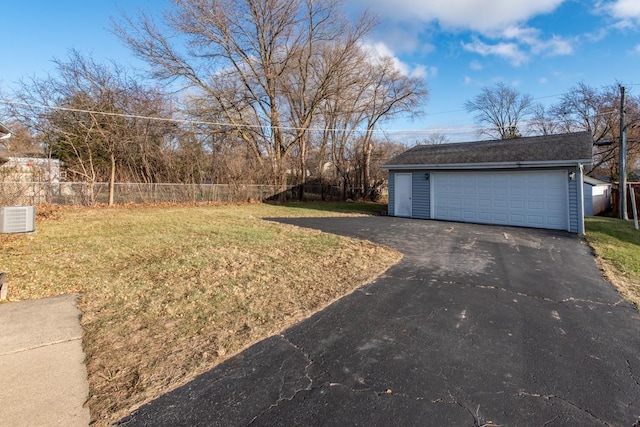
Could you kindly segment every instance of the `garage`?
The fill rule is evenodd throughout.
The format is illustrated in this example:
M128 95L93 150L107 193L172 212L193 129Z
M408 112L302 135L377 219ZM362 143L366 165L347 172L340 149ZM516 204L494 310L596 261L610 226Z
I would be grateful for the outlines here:
M389 170L389 215L414 218L564 230L576 233L584 233L583 168L591 164L592 141L589 133L581 132L493 141L480 141L430 145L418 145L391 159L382 167Z
M567 173L563 171L510 171L506 172L434 172L432 176L433 219L505 225L568 230L568 182Z

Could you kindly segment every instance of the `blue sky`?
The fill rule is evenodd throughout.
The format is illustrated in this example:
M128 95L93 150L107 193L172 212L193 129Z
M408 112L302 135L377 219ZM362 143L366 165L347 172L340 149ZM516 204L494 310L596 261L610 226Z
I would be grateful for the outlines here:
M426 80L431 97L424 107L426 115L415 121L399 120L383 125L388 131L403 130L411 132L401 134L407 143L424 138L431 132L444 132L452 141L476 139L473 117L464 111L463 103L478 94L481 88L502 81L546 104L555 103L560 95L579 82L598 87L622 82L634 95L640 91L640 0L350 0L346 3L351 14L367 9L379 16L379 25L366 41L376 49L395 56L405 72L420 76ZM0 91L10 89L20 78L35 75L40 77L53 70L52 57L66 59L68 50L74 48L99 60L108 58L133 67L142 66L109 30L111 17L119 17L122 11L134 15L138 9L159 17L170 5L169 0L97 0L93 1L61 0L13 0L4 3L0 38L3 52L0 70Z

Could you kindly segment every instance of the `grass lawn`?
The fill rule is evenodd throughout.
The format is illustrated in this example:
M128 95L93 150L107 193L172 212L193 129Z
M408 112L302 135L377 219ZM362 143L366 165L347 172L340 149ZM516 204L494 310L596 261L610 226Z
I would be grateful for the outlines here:
M586 236L589 243L595 250L596 254L600 258L600 263L607 277L627 299L634 303L640 309L640 231L634 229L633 221L623 221L618 219L603 217L586 217Z
M10 275L9 297L13 300L38 298L71 292L79 292L90 386L89 404L95 425L108 425L125 415L138 405L184 383L253 343L275 333L318 310L378 275L400 259L400 253L370 243L263 221L263 217L340 215L334 211L384 211L383 205L359 204L328 205L312 204L174 207L62 208L40 212L36 233L28 235L0 235L0 267Z

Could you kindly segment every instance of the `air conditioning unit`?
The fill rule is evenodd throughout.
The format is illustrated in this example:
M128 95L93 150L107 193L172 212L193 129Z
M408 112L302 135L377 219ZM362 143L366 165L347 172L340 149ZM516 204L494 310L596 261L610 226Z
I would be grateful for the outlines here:
M14 206L12 207L4 207L0 208L0 233L23 233L35 231L35 206Z

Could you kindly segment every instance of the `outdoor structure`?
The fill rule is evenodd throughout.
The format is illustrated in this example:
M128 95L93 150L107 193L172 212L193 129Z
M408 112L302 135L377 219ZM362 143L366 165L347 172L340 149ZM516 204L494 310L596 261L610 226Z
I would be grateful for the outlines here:
M584 180L584 197L585 215L591 216L600 214L610 208L611 204L611 192L612 184L585 175Z
M5 126L1 123L0 124L0 140L7 139L11 137L12 135L11 131Z
M0 157L0 205L29 205L46 203L52 195L58 194L60 190L61 172L61 163L59 159L28 157Z
M383 168L389 170L389 215L416 218L554 229L584 234L583 167L592 164L592 140L588 132L501 140L416 146L390 160Z
M16 182L47 182L53 184L59 184L61 177L61 167L59 159L31 157L0 157L0 177Z

